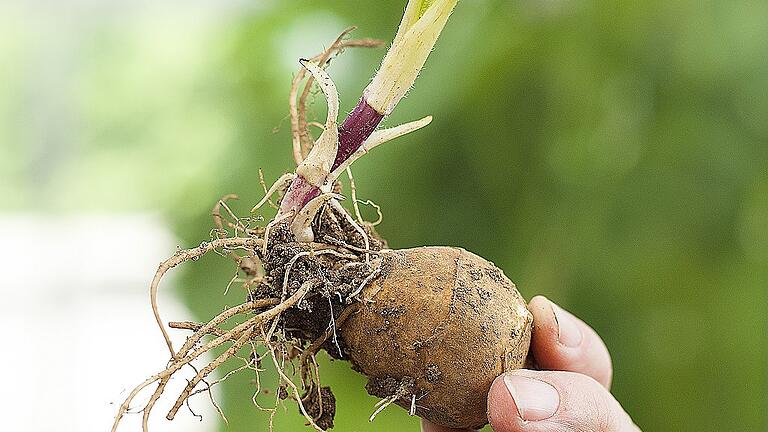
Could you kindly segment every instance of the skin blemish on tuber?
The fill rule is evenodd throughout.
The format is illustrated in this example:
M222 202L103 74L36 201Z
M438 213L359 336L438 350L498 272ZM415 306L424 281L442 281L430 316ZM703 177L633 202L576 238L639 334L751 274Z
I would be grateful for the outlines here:
M112 430L116 431L125 413L142 411L143 430L148 432L151 413L172 378L187 366L195 373L164 417L172 420L193 395L206 392L222 417L210 388L235 373L253 374L253 406L269 414L270 426L279 406L292 399L309 427L320 432L332 428L337 403L330 388L322 385L316 355L322 350L332 357L349 361L354 370L368 376L367 392L382 399L371 409L370 420L393 404L437 424L454 428L479 428L487 423L485 397L494 378L507 370L522 367L530 344L532 317L514 284L493 263L457 247L423 247L393 251L374 229L382 220L380 208L368 200L358 200L350 166L375 147L429 125L431 117L380 130L378 126L410 89L458 0L410 0L399 28L381 67L348 117L338 126L339 98L335 84L325 69L331 59L347 48L382 46L380 41L347 39L352 28L345 30L326 50L312 58L300 60L301 68L291 84L290 99L292 150L297 167L267 187L260 172L264 196L253 208L253 212L269 204L277 213L270 219L237 216L226 203L238 196L228 194L213 205L210 239L191 249L180 250L159 266L150 286L151 308L171 355L166 366L133 389L117 411ZM228 308L206 322L173 321L167 327L190 334L178 350L172 344L156 299L161 280L170 269L210 252L232 259L237 269L225 289L239 283L247 298L243 304ZM307 96L313 84L321 89L328 106L326 121L320 124L306 119ZM264 389L260 376L269 363L278 374L276 389ZM345 200L339 178L346 171L351 189L350 211L340 204ZM370 223L361 216L359 204L372 205L379 219ZM210 383L210 374L233 361L240 364ZM201 356L214 350L219 354L211 363L194 366ZM275 394L273 408L259 405L258 395ZM313 141L308 126L317 125L323 132Z

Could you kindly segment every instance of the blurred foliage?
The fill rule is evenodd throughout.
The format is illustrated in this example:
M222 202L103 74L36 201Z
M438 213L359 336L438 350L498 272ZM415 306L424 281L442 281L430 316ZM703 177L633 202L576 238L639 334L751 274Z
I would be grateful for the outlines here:
M386 123L392 125L433 113L432 126L376 150L354 166L359 194L382 205L385 217L379 231L396 247L443 244L462 246L498 263L528 297L543 293L589 322L605 340L614 357L614 393L643 430L749 431L766 429L768 342L768 67L768 2L751 0L714 1L463 0L413 90ZM115 17L89 29L87 38L44 43L77 47L79 62L63 91L54 70L42 82L65 93L59 105L35 107L34 89L24 87L26 74L38 66L0 68L1 209L94 210L164 210L185 246L205 240L211 226L209 208L222 194L239 193L243 202L234 208L243 215L260 196L259 167L269 181L292 169L287 103L288 86L298 58L316 53L347 25L358 24L357 37L392 38L405 2L266 1L222 20L202 20L200 11L168 9L146 17ZM364 393L364 379L343 363L324 360L322 374L338 397L337 430L418 430L417 421L398 408L387 409L371 426L366 422L376 400ZM186 267L177 289L201 320L237 300L238 292L220 296L233 267L213 256ZM330 67L347 111L353 107L384 53L380 51L347 51ZM268 416L252 407L250 377L240 376L224 383L223 406L230 422L221 431L263 430ZM5 13L3 32L17 40L44 41ZM295 430L303 423L293 406L275 416L276 430ZM22 64L28 53L4 38L0 43L0 59ZM313 117L324 118L324 102L318 97L312 108ZM58 34L43 21L34 30L50 37Z

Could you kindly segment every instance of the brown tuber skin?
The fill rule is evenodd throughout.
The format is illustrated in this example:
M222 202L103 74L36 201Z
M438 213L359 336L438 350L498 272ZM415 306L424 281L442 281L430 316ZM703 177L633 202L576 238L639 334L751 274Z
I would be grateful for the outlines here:
M495 265L476 255L459 248L447 247L422 247L392 251L383 258L382 274L363 291L363 307L342 326L341 334L354 367L369 377L368 392L381 398L396 397L395 402L406 409L437 424L453 428L479 428L487 423L485 397L494 379L505 371L522 367L528 352L531 334L532 316L514 285Z

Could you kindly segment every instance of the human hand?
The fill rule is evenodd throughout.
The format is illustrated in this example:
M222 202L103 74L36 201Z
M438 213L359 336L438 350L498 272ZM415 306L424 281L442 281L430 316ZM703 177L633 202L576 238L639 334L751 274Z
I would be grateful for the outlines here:
M535 318L531 343L531 353L537 366L543 370L514 370L499 377L493 382L488 395L488 415L490 424L496 432L570 432L579 431L602 432L640 432L638 428L621 406L609 392L612 376L612 366L610 356L603 342L593 329L579 319L555 305L543 296L536 296L529 302L529 308ZM441 427L422 420L422 432L463 432L459 430Z

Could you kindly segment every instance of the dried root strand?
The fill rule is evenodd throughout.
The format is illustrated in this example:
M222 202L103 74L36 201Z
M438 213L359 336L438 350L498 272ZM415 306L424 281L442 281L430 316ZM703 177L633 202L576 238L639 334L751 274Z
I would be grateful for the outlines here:
M390 128L377 130L371 134L369 138L353 153L348 158L332 171L329 177L329 181L334 181L354 162L374 148L384 143L395 139L424 127L430 124L432 120L432 116L426 116L424 118Z
M350 190L352 201L353 207L357 221L362 225L364 222L359 208L357 196L356 191L356 187L353 175L350 167L348 166L346 170L347 175L350 183Z
M316 422L322 418L324 409L323 402L323 397L319 369L315 355L313 353L309 358L311 359L314 373L314 379L310 379L309 384L306 383L306 377L302 375L302 382L306 388L305 395L302 399L302 403L310 400L313 395L312 391L317 390L317 398L318 414L312 417Z
M228 237L228 231L224 226L234 231L234 237L239 237L238 230L249 236L259 236L263 234L264 230L262 227L251 228L242 222L241 218L235 215L227 203L227 201L240 199L237 194L228 194L219 199L212 209L211 215L217 228L216 231L224 237ZM226 212L235 222L233 222L221 215L222 207Z
M375 226L381 223L383 217L380 206L369 200L362 201L357 198L356 187L353 174L349 165L347 165L346 171L350 185L350 191L355 215L361 226L367 224L370 226ZM360 211L359 204L362 204L372 206L376 210L378 218L373 222L366 222L363 218Z
M369 418L369 422L373 422L376 416L393 403L396 402L399 397L398 395L394 395L380 400L375 406L375 410Z
M186 330L190 330L194 332L198 332L201 328L205 326L205 323L201 323L189 321L172 321L168 323L168 327L174 329ZM214 327L204 334L205 335L221 336L226 332L218 327Z
M254 329L248 329L224 352L198 372L196 376L189 382L177 399L175 403L166 416L167 420L172 420L186 399L191 396L192 392L199 382L209 375L211 372L237 353L248 341L254 333Z
M159 267L150 285L150 299L154 317L161 331L172 357L176 356L172 343L160 316L158 305L157 296L160 281L167 271L184 262L198 258L210 251L221 248L233 249L239 247L254 249L261 245L262 240L255 238L224 238L207 242L203 242L199 247L177 251L172 257L162 262Z
M285 265L281 297L254 300L226 309L205 323L185 321L168 323L168 327L193 332L176 352L160 315L157 296L161 280L170 269L189 260L196 260L210 251L233 258L246 276L241 279L245 288L262 282L264 275L260 262L266 252L270 229L287 218L293 216L291 212L278 216L263 228L251 228L248 220L238 218L227 204L229 200L237 199L237 195L226 195L217 202L212 211L215 228L210 242L203 242L197 247L178 251L160 264L149 288L153 314L171 354L170 362L165 369L147 379L131 391L120 407L114 421L112 431L116 431L121 419L129 410L135 398L150 386L157 385L142 409L142 429L147 432L150 415L174 374L189 364L196 372L180 393L165 418L171 420L193 395L207 391L212 399L211 387L236 372L247 368L255 370L258 382L260 366L255 344L262 344L268 349L264 355L271 358L284 385L278 401L285 398L285 385L310 425L317 430L323 430L318 425L323 414L323 395L315 355L320 348L358 308L356 304L344 309L337 319L333 319L323 335L305 348L289 353L285 351L287 342L277 342L272 338L285 339L284 333L276 331L281 314L301 301L319 281L307 280L293 293L289 293L291 272L299 259L310 256L328 255L347 261L362 261L363 253L369 262L369 254L381 253L370 249L367 233L360 224L363 220L356 207L357 221L338 205L333 208L346 218L347 227L352 226L364 239L364 247L318 243L309 243L309 250L298 252ZM233 357L242 360L245 364L227 373L225 378L211 382L205 380L211 373ZM229 346L213 360L199 370L192 365L194 361L223 345ZM268 190L259 205L269 202L269 197L292 179L288 174ZM228 329L227 323L239 315L247 315L245 321ZM252 361L238 354L247 344L251 344ZM293 366L292 378L301 377L301 388L289 376L290 370L284 370L288 365ZM362 282L361 288L379 273L375 271ZM311 397L312 401L308 412L302 399ZM320 414L315 409L315 401L319 401ZM204 343L200 341L207 336L213 338ZM236 249L243 249L245 254L235 253ZM220 408L212 401L223 418ZM238 278L237 273L230 284ZM298 368L295 362L298 355ZM274 415L275 411L267 409Z
M259 177L259 181L266 196L268 193L268 189L265 182L264 177L263 171L260 167L258 170ZM267 198L267 201L270 206L271 207L276 210L279 210L279 207L270 199L272 198Z
M393 403L402 398L407 397L411 391L412 384L410 386L408 381L402 381L398 387L397 391L393 394L388 397L381 400L374 405L375 410L369 418L369 422L373 422L376 416ZM415 398L412 398L412 403L415 407Z
M352 303L355 298L362 292L366 285L372 281L376 277L380 274L381 270L381 263L379 263L379 266L367 276L359 286L351 293L349 295L346 300L347 304Z
M270 343L266 337L264 343L269 349L274 366L281 380L293 390L293 395L302 414L311 426L316 430L320 432L326 432L317 425L312 417L308 413L303 403L299 388L296 385L285 373L283 370L283 366L278 361L275 352L275 348Z
M254 212L264 205L265 203L269 201L271 196L279 190L286 188L293 180L296 174L292 173L285 173L279 178L273 184L269 189L265 191L265 195L251 210L251 212ZM266 239L266 233L265 236Z
M271 308L252 317L205 344L193 350L194 342L189 343L193 338L199 340L206 334L210 333L214 325L209 323L200 328L181 349L178 356L174 355L170 365L164 370L152 376L133 389L125 400L120 406L112 427L112 432L116 431L122 418L129 409L132 402L139 393L153 383L157 382L158 386L143 410L144 417L143 424L144 431L148 430L148 421L152 408L163 392L171 376L183 367L209 351L227 342L236 341L225 353L230 355L222 360L221 356L215 360L221 363L236 353L237 349L233 350L232 347L237 346L241 347L253 337L256 326L261 326L278 318L283 312L297 303L307 294L311 287L311 283L305 283L294 293L288 298ZM216 317L235 316L232 311L242 311L242 308L234 307ZM198 384L210 371L206 368L197 374L201 377L197 380ZM182 404L189 396L185 391L185 396L182 400ZM227 239L225 240L252 240L254 239ZM274 301L272 299L268 299L269 304ZM181 251L189 254L189 251ZM186 255L187 259L192 259Z
M308 359L313 357L319 350L322 345L334 334L335 330L339 329L349 317L358 311L361 305L358 302L345 308L335 320L335 324L332 328L328 328L325 333L316 339L303 351L299 357L299 362L302 377L308 376L306 368Z
M277 305L281 301L278 299L261 299L254 301L244 303L226 310L222 312L195 331L193 335L189 337L179 351L177 357L183 357L187 355L190 349L194 347L203 336L210 333L220 325L229 319L237 315L253 311L264 307Z
M365 250L370 250L370 240L367 233L355 220L349 213L345 211L339 202L335 200L331 201L331 206L345 217L346 221L352 226L354 230L358 232L361 236L364 242L364 246ZM365 260L367 264L370 263L370 255L367 251L365 254Z

